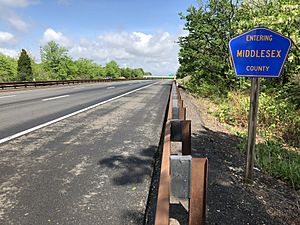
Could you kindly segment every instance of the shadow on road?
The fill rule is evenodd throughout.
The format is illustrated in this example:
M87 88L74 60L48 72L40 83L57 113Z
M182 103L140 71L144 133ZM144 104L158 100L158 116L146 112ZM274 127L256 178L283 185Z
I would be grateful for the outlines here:
M153 217L155 209L155 205L157 192L157 175L154 181L152 177L152 184L149 191L149 184L146 180L148 176L148 181L151 180L152 170L153 172L153 167L157 167L158 160L156 160L159 154L158 146L149 146L148 148L139 150L137 154L131 153L134 155L125 155L119 154L108 157L98 161L98 165L106 167L115 170L114 176L110 178L112 184L118 186L144 184L145 188L146 195L148 196L148 202L146 208L144 212L139 211L138 209L134 211L128 211L122 212L122 216L124 219L129 218L132 224L153 224Z
M145 178L146 176L150 177L151 175L154 158L155 153L157 149L157 146L151 146L147 148L140 150L138 154L129 155L125 155L119 154L108 157L98 161L98 165L103 166L116 170L115 176L111 178L112 183L116 185L120 185L139 184L145 182Z

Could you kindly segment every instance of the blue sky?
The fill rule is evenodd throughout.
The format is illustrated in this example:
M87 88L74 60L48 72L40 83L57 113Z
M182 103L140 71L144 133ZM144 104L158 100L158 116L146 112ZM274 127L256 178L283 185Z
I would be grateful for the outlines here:
M25 48L34 57L36 61L40 60L39 51L40 47L53 40L69 50L69 54L75 59L82 57L89 58L102 65L111 60L116 60L121 67L140 67L155 74L175 73L178 67L177 56L179 48L177 43L178 37L187 34L183 31L184 21L180 20L178 13L183 12L191 5L198 5L197 0L97 0L17 0L0 0L0 52L14 57L18 56L21 48Z

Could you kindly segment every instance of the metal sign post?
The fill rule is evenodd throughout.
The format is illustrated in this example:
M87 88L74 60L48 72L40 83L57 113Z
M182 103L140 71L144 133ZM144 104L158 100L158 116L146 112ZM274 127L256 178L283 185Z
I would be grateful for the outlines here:
M279 77L282 72L284 63L286 60L291 44L291 40L276 32L264 27L257 27L230 40L229 45L231 57L235 72L238 77L251 77L251 85L250 108L248 120L248 135L247 158L245 178L247 182L252 181L253 177L253 170L255 159L256 126L258 109L259 87L259 77L271 78L274 77Z

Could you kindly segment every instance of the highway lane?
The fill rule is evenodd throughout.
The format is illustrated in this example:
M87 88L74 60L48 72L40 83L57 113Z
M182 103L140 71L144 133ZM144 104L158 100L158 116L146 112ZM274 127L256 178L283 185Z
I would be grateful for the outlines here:
M152 167L155 153L158 147L170 88L169 82L163 81L156 84L132 93L58 122L0 145L0 224L29 224L33 225L54 224L101 224L105 225L134 224L143 224L144 215L151 179ZM51 100L40 103L42 99L33 102L41 104L51 102ZM134 84L135 88L143 86L147 83ZM66 101L67 97L52 100L54 101ZM109 96L106 92L99 91L100 95ZM107 89L115 92L118 87ZM92 94L88 94L86 98L91 98ZM124 87L123 92L130 90ZM68 95L68 93L59 93L63 95ZM81 97L75 96L74 100Z
M36 90L11 92L0 93L0 140L4 138L31 128L79 110L114 97L155 82L155 81L127 81L125 82L118 82L100 83L88 85L88 84L55 88L40 89Z

